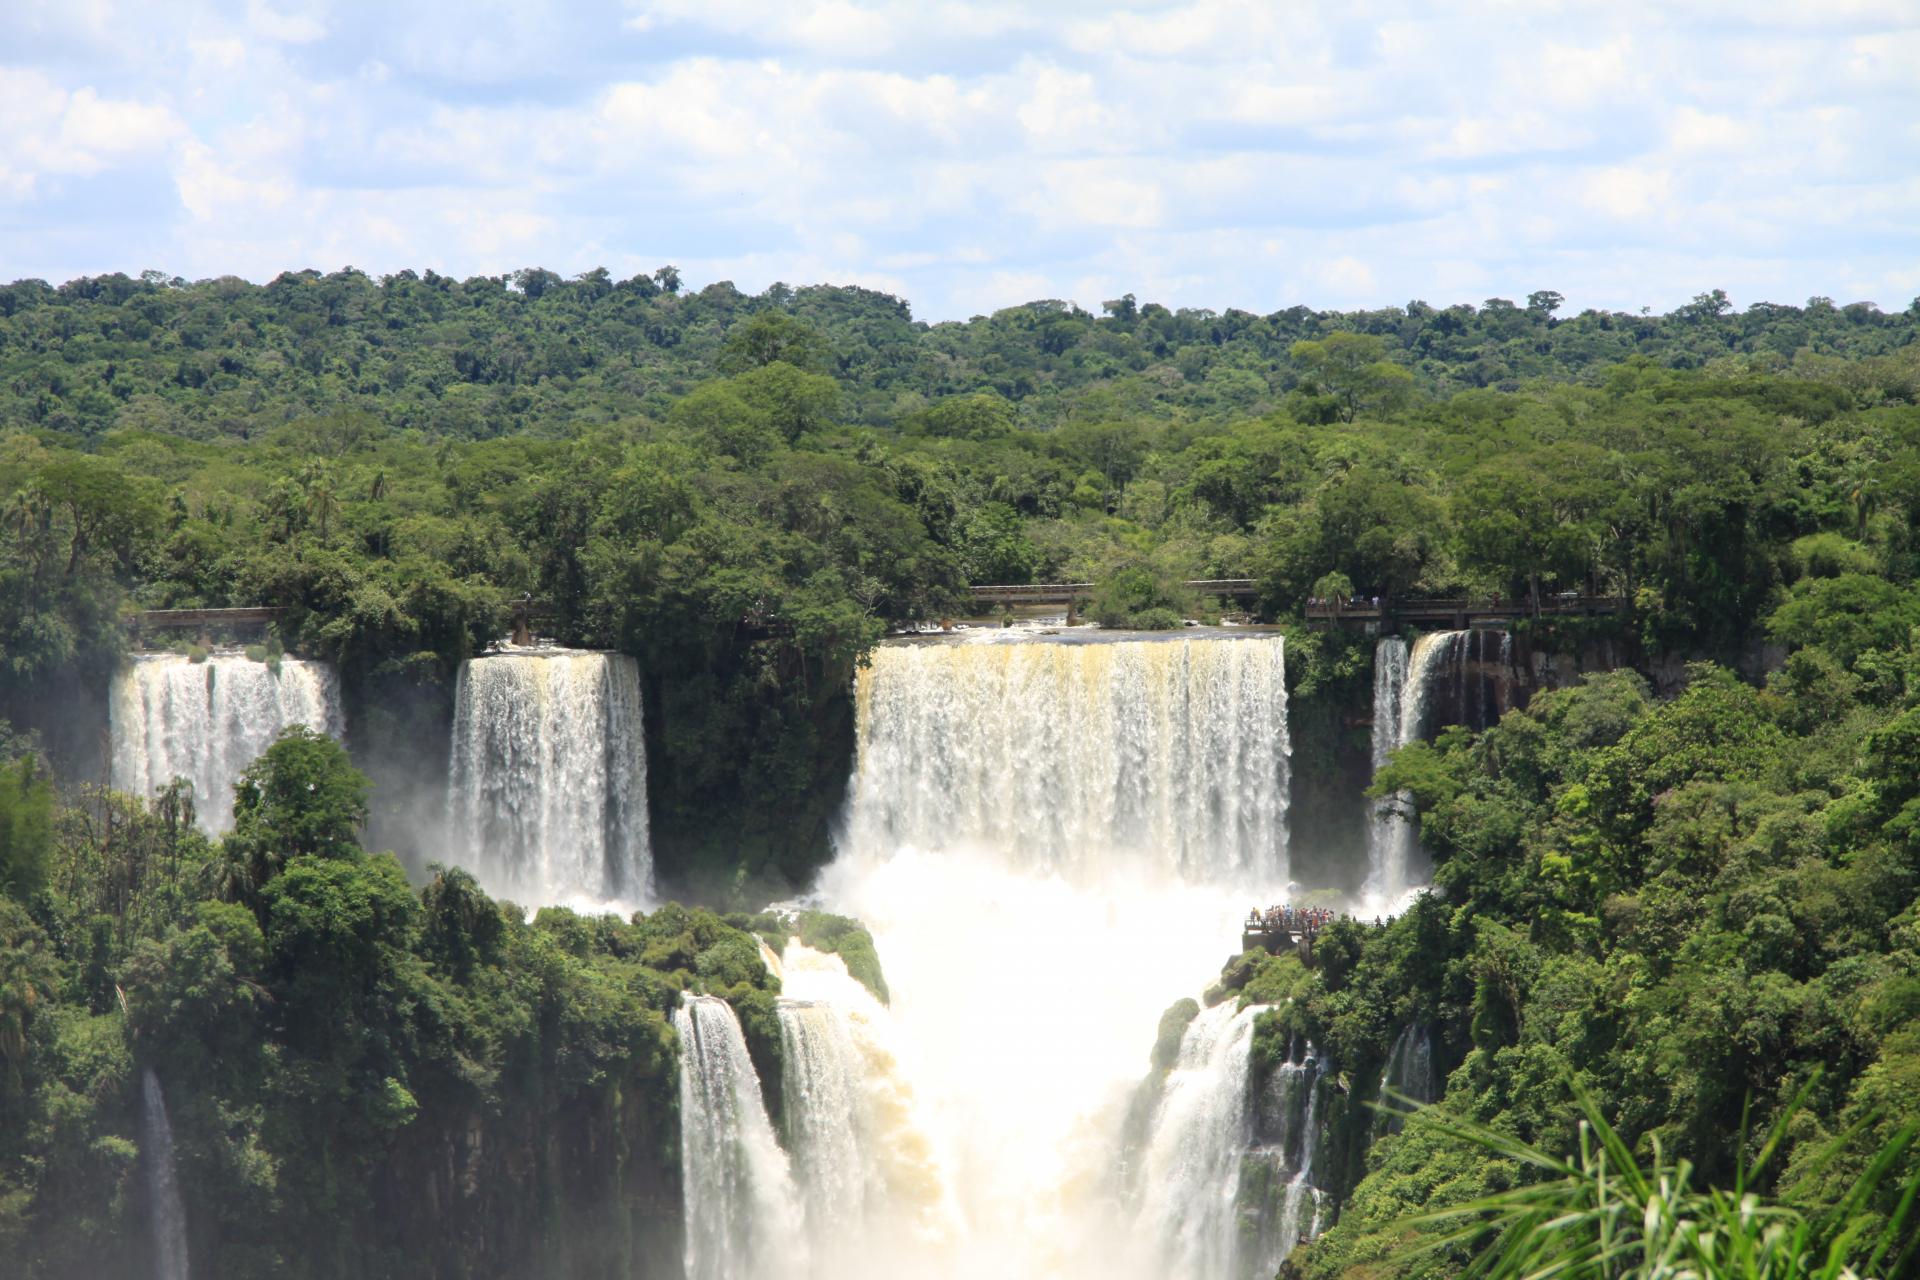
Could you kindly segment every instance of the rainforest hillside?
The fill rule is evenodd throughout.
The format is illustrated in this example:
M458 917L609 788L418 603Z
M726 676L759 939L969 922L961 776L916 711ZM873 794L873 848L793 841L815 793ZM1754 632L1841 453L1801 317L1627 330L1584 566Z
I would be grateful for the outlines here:
M1100 317L1041 303L959 325L918 326L898 300L842 289L682 292L671 270L633 281L288 275L269 285L112 278L0 290L0 1017L0 1251L38 1278L134 1272L136 1062L178 1082L175 1122L224 1275L626 1275L637 1253L677 1257L667 1010L684 987L730 993L762 1057L777 1052L753 1012L769 998L749 919L671 907L626 921L496 904L460 872L409 868L380 852L384 798L365 781L442 760L452 674L530 596L560 639L635 654L644 673L654 850L664 889L723 908L756 905L805 883L824 858L852 755L850 677L889 624L950 614L968 583L1093 578L1103 619L1160 626L1221 607L1183 594L1184 578L1255 577L1255 613L1288 625L1296 781L1326 775L1368 693L1368 645L1303 627L1300 604L1323 594L1621 594L1623 616L1520 631L1548 649L1604 642L1626 667L1543 693L1492 728L1403 749L1378 784L1417 803L1439 893L1391 925L1335 925L1314 968L1243 965L1234 981L1284 1006L1255 1049L1309 1036L1342 1063L1352 1107L1340 1138L1341 1225L1291 1264L1313 1277L1452 1273L1460 1254L1392 1263L1405 1210L1490 1190L1521 1172L1459 1151L1416 1122L1375 1144L1369 1101L1396 1026L1431 1026L1450 1110L1551 1145L1571 1142L1569 1081L1588 1085L1626 1130L1727 1174L1749 1104L1759 1133L1803 1083L1812 1089L1765 1189L1807 1206L1835 1203L1871 1140L1915 1115L1920 1011L1920 587L1920 315L1824 304L1732 312L1712 293L1673 316L1553 315L1555 301L1343 315L1174 313L1120 299ZM288 611L273 644L339 666L354 751L296 733L255 766L225 840L198 835L178 793L137 799L100 792L105 691L139 607L270 604Z
M1053 303L1014 308L964 324L916 325L900 301L850 289L683 292L667 270L624 282L531 271L500 279L293 273L266 285L111 277L0 289L0 711L82 775L98 774L99 704L131 608L262 604L290 609L281 641L342 670L366 759L405 758L443 715L456 662L506 629L509 602L531 596L559 638L638 654L647 682L656 850L671 880L797 882L820 858L850 745L848 676L887 623L950 614L963 584L1077 577L1105 584L1093 612L1106 621L1163 626L1210 607L1174 586L1183 578L1257 577L1260 616L1285 619L1311 594L1617 592L1636 602L1614 637L1636 654L1734 657L1839 625L1896 626L1915 567L1910 529L1920 493L1920 316L1814 304L1730 311L1717 294L1670 316L1552 315L1556 301L1356 314L1211 315L1117 302L1099 319Z

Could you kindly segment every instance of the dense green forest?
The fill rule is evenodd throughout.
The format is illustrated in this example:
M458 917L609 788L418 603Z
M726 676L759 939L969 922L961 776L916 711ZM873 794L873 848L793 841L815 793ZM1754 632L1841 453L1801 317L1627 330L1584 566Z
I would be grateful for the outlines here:
M1759 640L1775 593L1887 592L1910 577L1909 515L1919 493L1920 313L1813 304L1732 311L1713 293L1671 316L1553 315L1558 299L1358 314L1215 315L1115 302L1102 317L1037 303L964 324L916 325L898 299L847 289L683 292L666 270L625 282L531 271L496 280L289 274L268 285L116 277L0 289L0 652L0 709L77 767L98 738L70 709L103 684L124 645L123 608L239 604L286 606L288 647L340 664L370 758L440 720L456 662L505 629L507 602L531 594L563 640L636 652L646 673L656 846L669 881L798 880L819 860L850 740L846 682L886 623L950 613L963 583L1088 577L1108 584L1094 611L1103 621L1165 624L1209 606L1180 596L1183 578L1259 577L1263 616L1285 617L1318 586L1364 593L1607 590L1637 597L1628 638L1649 653L1729 656ZM1807 574L1805 538L1846 540L1864 560L1834 588Z
M644 672L654 846L664 887L719 908L749 907L802 883L824 858L852 747L850 676L889 624L950 615L967 583L1093 578L1103 619L1158 625L1219 610L1178 588L1185 578L1255 577L1258 615L1290 624L1310 595L1607 592L1630 598L1625 617L1521 631L1546 648L1603 640L1635 667L1540 695L1494 728L1404 750L1380 785L1416 797L1442 894L1382 931L1338 925L1314 970L1241 975L1299 997L1272 1033L1311 1034L1348 1069L1361 1102L1399 1024L1432 1024L1452 1076L1444 1107L1553 1146L1571 1140L1569 1078L1586 1084L1625 1128L1726 1173L1749 1098L1758 1125L1818 1071L1773 1190L1806 1204L1830 1203L1870 1137L1920 1113L1920 587L1920 308L1730 306L1714 293L1669 316L1556 315L1559 299L1345 314L1175 312L1121 298L1098 315L1040 302L960 324L919 325L899 300L853 289L685 290L667 268L635 280L289 274L267 285L120 277L0 288L0 719L0 1045L0 1250L43 1278L126 1270L137 1062L179 1082L176 1127L220 1214L221 1274L517 1274L531 1251L569 1242L549 1274L610 1275L623 1249L674 1248L659 1154L675 991L696 984L766 1000L749 921L671 907L631 922L502 909L457 871L408 880L392 857L362 851L362 817L383 802L333 743L290 738L240 788L235 834L210 845L168 795L148 803L99 793L101 700L135 608L264 603L289 609L279 641L340 666L358 763L378 778L444 720L457 662L504 632L513 600L533 596L562 640L635 653ZM1406 1207L1490 1190L1516 1171L1450 1147L1418 1123L1368 1149L1357 1105L1342 1157L1352 1204L1335 1232L1296 1260L1307 1276L1382 1275ZM1368 678L1363 644L1294 628L1297 769L1312 777L1310 723L1335 727ZM388 1186L420 1215L372 1221Z

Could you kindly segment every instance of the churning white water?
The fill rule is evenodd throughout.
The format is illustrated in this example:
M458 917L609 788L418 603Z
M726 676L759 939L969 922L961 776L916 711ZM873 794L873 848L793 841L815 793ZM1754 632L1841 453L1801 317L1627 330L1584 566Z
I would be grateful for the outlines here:
M779 963L785 994L777 1003L784 1051L784 1128L802 1204L810 1262L820 1278L865 1274L873 1256L893 1258L937 1253L951 1244L957 1232L947 1176L922 1126L919 1100L899 1059L889 1012L849 974L839 957L817 952L795 941L789 941Z
M689 995L675 1012L674 1025L680 1039L679 1084L682 1138L682 1175L686 1207L685 1273L689 1280L739 1280L744 1277L805 1277L809 1272L800 1206L787 1158L777 1142L762 1099L761 1086L734 1012L722 999Z
M1158 1280L1167 1275L1164 1226L1232 1204L1231 1171L1219 1183L1175 1159L1196 1149L1198 1114L1217 1116L1214 1134L1243 1133L1247 1120L1245 1030L1230 1008L1204 1015L1235 1026L1208 1080L1226 1092L1202 1105L1198 1076L1158 1110L1146 1144L1189 1176L1163 1189L1151 1213L1121 1186L1124 1119L1147 1071L1158 1017L1173 999L1205 987L1236 948L1247 908L1286 897L1286 712L1282 641L1264 637L1077 643L884 645L859 680L859 758L845 839L818 892L828 907L862 919L874 934L893 999L872 1021L887 1046L887 1092L914 1159L882 1173L894 1190L874 1198L872 1166L897 1140L866 1143L866 1225L834 1274L868 1280L894 1276ZM1196 1280L1231 1280L1198 1255L1189 1270ZM787 995L808 998L788 948ZM1228 1169L1224 1145L1205 1167Z
M272 665L235 653L217 653L198 663L179 655L139 655L115 674L110 694L111 786L147 799L178 776L193 784L197 825L210 834L223 833L232 825L232 789L242 773L289 725L302 724L338 738L345 730L335 674L327 664L284 658Z
M188 1280L190 1271L185 1211L176 1168L173 1137L161 1087L156 1074L149 1068L142 1072L142 1115L141 1154L146 1173L155 1280Z
M1286 822L1288 762L1284 644L1278 637L1080 644L906 644L880 647L858 685L860 738L848 839L855 850L951 850L984 845L1024 867L1102 879L1130 864L1211 884L1287 880Z
M448 861L472 871L489 892L531 905L629 903L649 897L651 886L641 696L637 667L631 656L544 649L485 656L463 663L458 678L451 746Z

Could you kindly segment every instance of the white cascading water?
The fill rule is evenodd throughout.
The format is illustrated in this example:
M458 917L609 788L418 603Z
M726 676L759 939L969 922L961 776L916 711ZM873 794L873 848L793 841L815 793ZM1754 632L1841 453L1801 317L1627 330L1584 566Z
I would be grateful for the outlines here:
M1378 1132L1397 1131L1403 1121L1402 1113L1409 1102L1422 1105L1436 1101L1440 1095L1440 1088L1434 1064L1431 1033L1423 1023L1409 1023L1396 1037L1382 1072L1380 1103L1387 1109L1381 1112L1375 1126Z
M1252 1139L1253 1115L1249 1090L1249 1055L1255 1020L1265 1006L1240 1010L1230 1001L1202 1011L1186 1029L1176 1062L1163 1084L1140 1167L1141 1203L1137 1225L1140 1246L1155 1253L1152 1274L1172 1280L1229 1280L1241 1276L1236 1215L1242 1162Z
M892 1080L913 1082L902 1128L923 1153L903 1176L913 1193L872 1198L874 1154L898 1145L877 1140L861 1149L869 1168L867 1226L841 1253L840 1277L1157 1280L1167 1274L1145 1221L1177 1222L1231 1205L1235 1186L1196 1176L1161 1190L1163 1211L1149 1220L1112 1177L1123 1160L1123 1125L1168 1000L1213 981L1250 907L1287 898L1285 659L1280 638L1256 634L1087 643L983 642L883 645L858 680L858 758L841 854L821 878L821 905L861 919L873 933L893 997L883 1019ZM1166 1151L1184 1108L1173 1108L1145 1141ZM1215 1082L1246 1095L1245 1054ZM804 984L789 971L786 995L804 999ZM1195 1280L1232 1280L1199 1262Z
M805 1277L808 1269L802 1212L787 1158L777 1142L762 1099L761 1086L735 1014L723 999L686 995L673 1016L680 1043L679 1079L686 1234L684 1257L686 1280L739 1280L743 1277Z
M1311 1044L1301 1069L1305 1079L1304 1090L1306 1102L1300 1124L1297 1160L1282 1207L1277 1265L1300 1239L1310 1240L1322 1230L1323 1194L1314 1180L1314 1168L1320 1136L1321 1065Z
M784 1108L795 1177L801 1192L805 1219L810 1237L842 1238L864 1223L868 1205L868 1146L871 1141L861 1096L865 1079L844 1011L827 1002L782 998L777 1004L784 1058Z
M863 1274L868 1257L924 1253L945 1246L955 1236L954 1208L947 1197L948 1179L920 1126L919 1103L899 1062L888 1010L847 972L844 961L791 940L778 961L785 993L775 1007L781 1023L784 1058L783 1096L787 1144L800 1194L810 1263L820 1278Z
M1431 703L1436 684L1446 671L1459 664L1455 652L1468 635L1467 631L1447 631L1423 634L1418 638L1408 658L1398 729L1398 745L1403 746L1426 737L1430 729Z
M1446 671L1459 665L1459 651L1469 632L1453 631L1422 634L1410 652L1399 638L1382 639L1375 654L1374 719L1371 742L1373 768L1377 773L1394 750L1421 739L1429 732L1434 690ZM1403 910L1411 893L1427 881L1410 797L1401 793L1373 801L1369 834L1369 872L1362 894L1362 913L1391 914Z
M158 1076L149 1068L142 1072L142 1116L141 1153L146 1172L155 1280L189 1280L190 1271L185 1211L177 1173L172 1132Z
M637 667L630 656L542 648L487 656L463 662L458 679L451 747L448 862L471 870L489 892L531 905L559 904L593 906L648 900L651 888L641 695Z
M1409 867L1417 843L1406 813L1407 799L1404 794L1372 800L1369 830L1369 873L1361 896L1374 910L1390 910L1407 896ZM1394 750L1407 742L1403 730L1406 708L1405 694L1408 674L1408 650L1404 641L1396 636L1379 640L1374 657L1373 720L1371 731L1371 764L1375 775L1386 765Z
M345 730L335 673L325 664L282 657L273 665L223 651L197 663L179 655L139 655L115 674L110 694L111 786L148 800L176 777L186 777L193 785L197 825L210 834L224 833L232 824L232 787L246 768L288 727L299 723L338 738Z
M860 741L849 838L854 849L952 850L965 845L987 845L1036 869L1106 877L1127 860L1208 883L1287 879L1286 830L1288 753L1283 641L1272 637L1158 642L915 644L881 646L859 685Z

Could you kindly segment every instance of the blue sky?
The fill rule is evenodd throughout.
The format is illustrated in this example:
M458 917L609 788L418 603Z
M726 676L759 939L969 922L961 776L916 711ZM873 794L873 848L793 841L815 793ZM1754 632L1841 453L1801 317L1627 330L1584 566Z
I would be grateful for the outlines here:
M1090 308L1125 291L1180 307L1343 307L1471 301L1556 288L1572 306L1665 310L1715 286L1741 304L1825 296L1901 309L1920 292L1920 0L1333 1L1305 0L825 0L412 0L378 5L329 0L0 0L0 277L65 278L112 270L265 278L294 267L499 273L527 265L631 274L674 262L692 284L855 283L904 295L923 319L959 318L1038 297L1071 298Z

